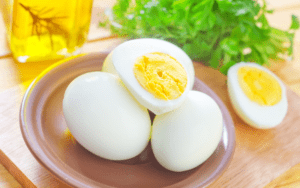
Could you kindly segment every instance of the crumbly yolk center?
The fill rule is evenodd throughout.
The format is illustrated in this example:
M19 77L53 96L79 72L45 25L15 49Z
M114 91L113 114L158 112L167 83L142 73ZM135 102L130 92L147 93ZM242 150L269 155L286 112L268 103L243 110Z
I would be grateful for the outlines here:
M135 77L143 88L152 94L158 99L169 100L175 99L181 96L185 89L187 84L187 74L185 70L181 64L177 60L171 56L163 53L157 52L149 53L144 55L137 58L133 68L134 73Z
M271 106L277 104L281 99L282 93L280 85L276 79L271 75L268 73L257 68L246 66L247 67L242 67L238 69L238 78L239 84L243 91L249 99L261 105Z

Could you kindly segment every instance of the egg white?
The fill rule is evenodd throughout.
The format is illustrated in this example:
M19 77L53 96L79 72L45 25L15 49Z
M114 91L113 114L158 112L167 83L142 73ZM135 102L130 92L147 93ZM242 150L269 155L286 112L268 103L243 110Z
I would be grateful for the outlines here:
M63 102L63 112L67 125L75 139L85 148L96 155L109 160L125 160L136 156L142 152L148 144L151 127L151 123L149 114L146 108L139 104L135 99L122 84L119 78L109 73L99 72L91 72L82 75L76 78L70 83L65 92Z
M272 128L280 124L283 120L287 112L288 106L286 92L286 88L282 82L276 75L266 68L254 63L248 63L243 62L233 65L228 71L228 78L227 83L229 96L235 111L239 116L242 119L251 126L255 128L261 129L265 129ZM266 106L260 105L253 101L249 99L243 91L239 84L237 72L239 68L244 66L248 66L257 68L266 72L271 75L276 79L280 86L282 91L281 100L276 104L272 106Z
M210 96L198 91L190 91L186 100L180 107L170 112L155 116L152 128L152 134L151 143L154 155L158 162L167 169L172 171L179 172L189 170L196 167L208 159L216 149L222 137L223 123L223 118L222 113L218 105Z
M118 76L118 74L114 67L113 63L112 62L112 57L113 51L110 53L109 53L107 57L106 57L102 67L102 70L101 71L110 73L116 75L114 76Z
M191 60L184 51L175 45L171 43L162 40L156 39L136 39L134 40L126 41L114 49L105 61L103 71L112 72L116 72L122 80L126 86L136 99L143 105L156 114L161 114L172 110L180 106L193 86L195 74L193 64ZM188 82L186 88L184 92L179 98L172 100L165 100L159 99L155 97L141 86L135 77L133 70L134 64L137 58L151 52L159 52L167 54L175 58L182 65L186 72L188 77Z

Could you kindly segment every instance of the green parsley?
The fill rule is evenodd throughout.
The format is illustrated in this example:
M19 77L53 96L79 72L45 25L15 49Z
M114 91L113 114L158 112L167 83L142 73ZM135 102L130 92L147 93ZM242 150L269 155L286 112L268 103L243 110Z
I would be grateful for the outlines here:
M241 61L250 62L255 62L262 65L267 64L270 59L277 60L281 60L286 56L291 56L293 52L293 42L295 30L299 29L299 21L297 17L293 15L291 27L286 31L281 30L271 27L266 18L266 14L270 14L274 12L267 9L265 0L260 4L252 0L158 0L117 0L110 16L104 23L100 23L101 26L109 26L112 32L122 37L132 38L156 38L169 41L180 47L195 61L203 62L207 65L219 69L222 73L226 74L229 67Z

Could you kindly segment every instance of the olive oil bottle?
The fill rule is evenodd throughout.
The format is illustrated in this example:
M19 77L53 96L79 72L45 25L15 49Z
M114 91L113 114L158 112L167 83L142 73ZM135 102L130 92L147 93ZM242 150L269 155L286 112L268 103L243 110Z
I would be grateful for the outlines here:
M7 7L2 8L6 25L9 44L14 58L20 62L39 61L61 58L79 53L80 48L86 41L90 23L91 16L92 0L12 0L5 0L4 5Z

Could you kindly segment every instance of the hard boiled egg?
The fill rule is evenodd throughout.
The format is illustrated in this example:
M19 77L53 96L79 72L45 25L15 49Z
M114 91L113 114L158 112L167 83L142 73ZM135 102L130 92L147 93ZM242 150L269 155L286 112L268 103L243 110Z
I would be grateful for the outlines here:
M172 171L179 172L189 170L198 166L210 157L216 149L221 139L222 134L223 122L222 114L220 109L216 102L209 96L201 92L195 91L190 91L184 103L178 108L170 112L159 115L156 116L153 123L151 143L154 155L158 162L167 169Z
M104 63L102 71L117 74L121 79L129 90L140 103L156 114L161 114L175 109L181 105L194 84L194 68L191 60L183 50L171 43L157 39L135 39L123 43L116 48L109 54Z
M254 63L247 63L241 62L231 67L228 72L228 90L231 101L236 112L243 120L254 128L265 129L271 128L276 126L280 124L284 118L287 112L288 105L287 103L286 90L284 85L278 77L266 68Z
M139 104L133 96L127 90L119 78L111 74L102 72L90 72L82 75L73 80L66 89L63 101L63 112L67 125L75 139L85 148L91 152L103 158L113 160L125 160L136 156L142 152L147 145L149 139L151 127L151 123L149 114L146 108Z

